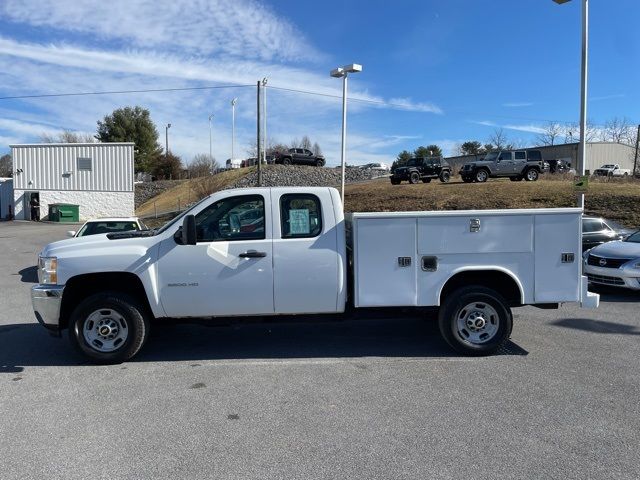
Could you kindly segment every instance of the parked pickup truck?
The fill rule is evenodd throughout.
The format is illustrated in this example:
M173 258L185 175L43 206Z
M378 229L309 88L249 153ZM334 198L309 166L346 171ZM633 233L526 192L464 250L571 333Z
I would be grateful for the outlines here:
M613 177L613 176L620 177L626 177L631 174L631 169L626 169L620 168L619 164L605 164L599 168L594 171L594 175L600 176L604 176Z
M521 150L517 151L500 151L488 153L480 160L474 162L466 163L459 172L464 182L468 183L475 182L485 182L490 178L508 177L513 181L522 181L520 180L534 181L538 180L540 174L545 171L545 163L540 150Z
M325 166L325 158L321 155L315 155L311 150L300 148L291 148L284 152L276 152L274 156L274 163L279 164L288 165L292 164L309 165L320 167Z
M344 217L339 193L334 188L251 188L221 191L207 197L160 229L96 235L54 242L45 247L38 258L39 283L30 290L36 319L55 334L68 327L71 343L92 360L101 364L129 360L143 347L153 320L166 317L181 319L211 317L322 314L344 315L348 304L356 308L403 307L437 307L440 329L447 342L459 352L473 355L492 354L508 340L513 326L511 308L529 304L552 308L560 302L581 302L584 307L597 307L599 296L588 292L586 278L581 276L581 209L555 209L385 213L354 213Z

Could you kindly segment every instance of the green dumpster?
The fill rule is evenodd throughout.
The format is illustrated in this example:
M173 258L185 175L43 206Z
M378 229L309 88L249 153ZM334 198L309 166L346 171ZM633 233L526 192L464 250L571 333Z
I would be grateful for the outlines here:
M49 204L49 213L48 217L49 221L56 222L79 222L79 206L72 204Z

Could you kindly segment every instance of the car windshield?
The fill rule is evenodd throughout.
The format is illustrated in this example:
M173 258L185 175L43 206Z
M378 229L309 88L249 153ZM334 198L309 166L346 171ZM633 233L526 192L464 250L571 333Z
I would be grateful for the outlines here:
M606 164L601 167L603 168L613 168L616 166L612 164Z
M496 159L498 155L498 153L496 152L491 152L493 153L489 153L482 159L485 161L492 161Z
M87 222L76 235L79 237L98 234L121 232L134 230L138 230L138 226L136 222L132 221L97 221L93 222Z
M418 159L413 158L415 159L411 159L407 162L407 166L413 167L411 166L417 166L419 163Z
M640 243L640 231L638 231L632 234L623 241L627 242L636 243Z

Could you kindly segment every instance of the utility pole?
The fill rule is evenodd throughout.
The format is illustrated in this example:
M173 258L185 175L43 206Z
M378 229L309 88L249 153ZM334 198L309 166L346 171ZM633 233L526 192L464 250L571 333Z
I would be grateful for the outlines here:
M165 155L166 157L169 153L168 134L168 129L171 128L171 123L168 123L165 129L166 138L165 139Z
M237 102L237 98L233 98L231 102L232 110L232 134L231 155L232 164L235 158L234 156L235 138L235 106Z
M261 150L261 118L260 114L261 108L260 94L261 90L261 82L257 80L257 141L256 145L257 149L256 155L257 159L257 186L260 187L262 186L262 174L261 165L262 161Z
M264 98L263 100L264 106L263 117L264 115L263 132L263 151L264 163L267 164L267 159L266 159L268 147L267 128L267 84L268 80L266 76L262 79L263 93Z
M213 174L213 166L212 145L212 120L214 116L214 114L210 114L208 118L209 122L209 149L210 169L210 173Z
M635 155L634 162L634 166L632 174L633 178L634 176L635 178L638 159L639 148L640 140L640 123L638 126L636 141Z

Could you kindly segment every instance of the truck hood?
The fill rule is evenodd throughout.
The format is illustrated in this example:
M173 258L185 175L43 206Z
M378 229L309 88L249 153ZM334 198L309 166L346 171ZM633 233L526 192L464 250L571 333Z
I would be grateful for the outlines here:
M165 236L161 235L116 239L111 240L107 238L107 233L63 240L48 244L42 251L40 255L50 257L58 257L58 278L59 284L65 284L69 278L81 274L104 272L129 272L139 274L151 266L157 254L159 244Z
M618 241L611 241L613 242L608 242L593 248L588 253L598 256L609 258L633 258L640 257L640 243Z

